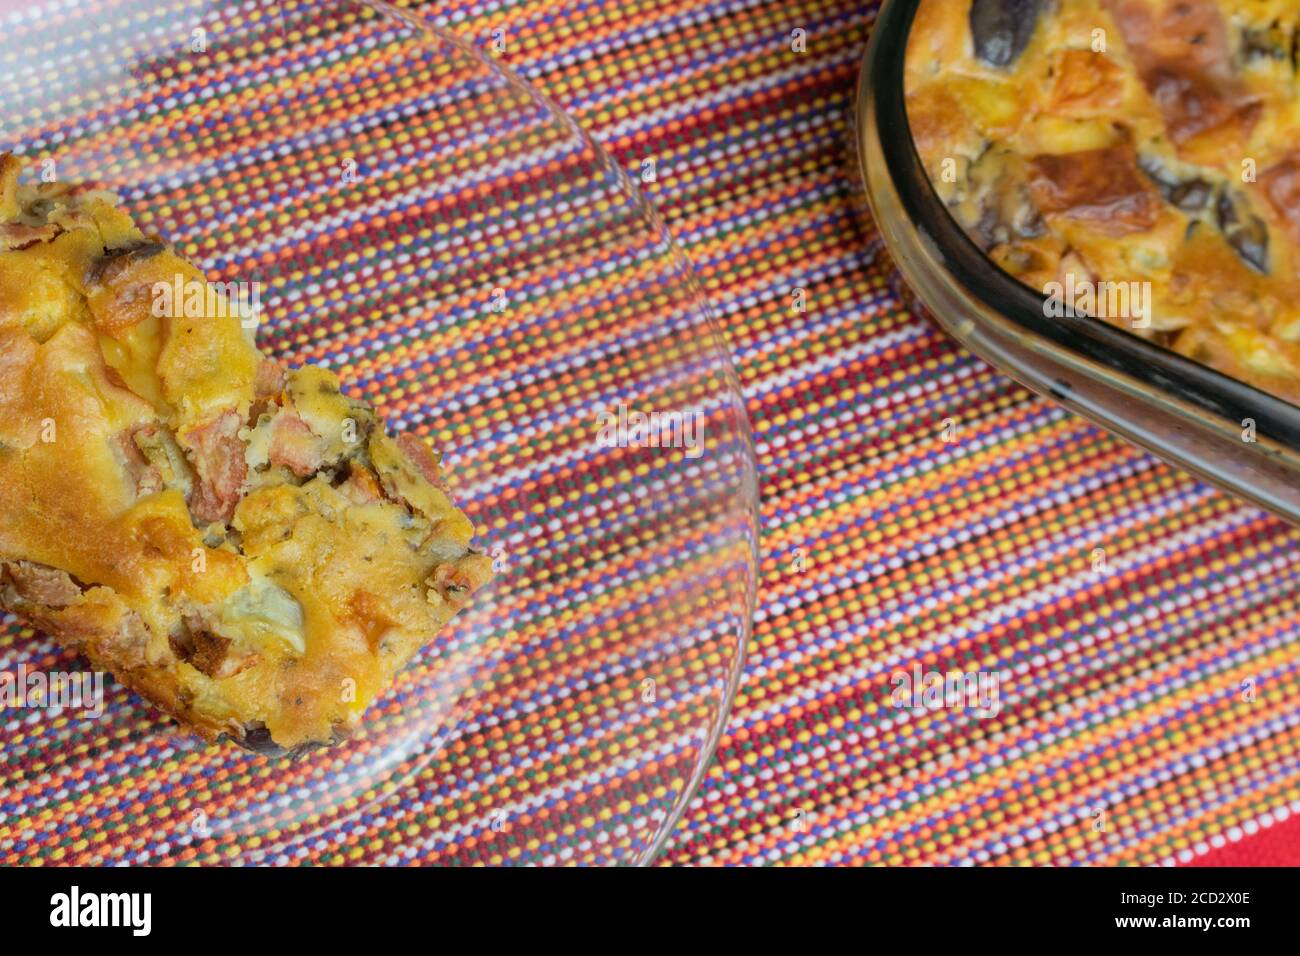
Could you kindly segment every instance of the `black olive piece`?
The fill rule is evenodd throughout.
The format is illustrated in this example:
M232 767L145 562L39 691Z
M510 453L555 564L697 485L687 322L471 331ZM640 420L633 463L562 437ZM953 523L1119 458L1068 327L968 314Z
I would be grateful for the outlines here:
M1252 217L1248 225L1225 236L1243 261L1262 274L1267 275L1269 271L1269 236L1267 224L1258 217Z
M995 207L984 205L981 209L980 219L975 223L974 231L977 242L985 252L1008 241L1009 233L1000 216L1000 211Z
M1212 196L1212 186L1204 180L1197 178L1177 185L1169 196L1169 201L1178 208L1185 211L1199 211L1204 209Z
M991 66L1004 67L1014 63L1027 47L1036 27L1044 0L974 0L970 12L970 25L976 55Z
M1156 159L1149 157L1139 157L1139 167L1156 186L1160 194L1166 201L1185 212L1198 212L1205 209L1213 196L1213 188L1209 182L1199 178L1181 180Z
M1238 225L1239 219L1235 203L1229 191L1224 188L1217 196L1215 207L1216 219L1221 231L1226 231Z
M302 744L292 748L286 748L274 742L268 728L260 723L247 725L243 739L223 734L222 738L228 740L244 750L266 757L289 757L292 761L315 751L337 745L346 739L346 735L335 729L330 742L318 742Z
M1228 189L1224 189L1219 194L1215 204L1216 221L1227 242L1247 265L1266 276L1269 272L1269 233L1267 224L1262 218L1248 213L1243 216L1236 201Z
M241 739L234 737L230 738L236 745L251 752L269 756L280 756L285 754L286 750L273 741L269 729L263 725L254 725L246 729L245 736Z

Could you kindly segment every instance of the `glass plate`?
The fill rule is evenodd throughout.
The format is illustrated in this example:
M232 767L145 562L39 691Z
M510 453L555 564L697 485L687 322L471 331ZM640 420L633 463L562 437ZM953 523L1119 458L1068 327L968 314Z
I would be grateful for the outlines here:
M734 692L752 617L756 559L756 487L749 425L726 350L684 259L626 174L560 111L490 59L430 26L378 3L106 0L88 10L60 4L0 14L0 145L23 156L27 177L90 182L116 190L141 227L170 241L218 280L261 283L260 345L289 364L320 363L340 372L346 391L376 402L394 430L415 432L443 451L456 496L470 514L499 574L376 702L353 740L290 763L175 736L165 719L109 678L103 715L36 705L0 713L0 863L630 863L650 860L684 807L712 755ZM75 671L77 658L10 616L0 637L0 671Z

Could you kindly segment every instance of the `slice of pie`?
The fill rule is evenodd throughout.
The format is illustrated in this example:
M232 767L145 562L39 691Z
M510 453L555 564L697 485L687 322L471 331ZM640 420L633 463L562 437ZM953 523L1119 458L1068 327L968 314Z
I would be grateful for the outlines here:
M373 699L491 575L490 559L470 548L472 524L451 500L436 457L415 436L390 437L368 404L342 395L335 374L313 366L288 371L254 347L247 307L158 240L144 235L105 191L61 184L19 185L18 158L0 154L0 605L50 633L205 739L227 738L261 752L299 751L347 737Z

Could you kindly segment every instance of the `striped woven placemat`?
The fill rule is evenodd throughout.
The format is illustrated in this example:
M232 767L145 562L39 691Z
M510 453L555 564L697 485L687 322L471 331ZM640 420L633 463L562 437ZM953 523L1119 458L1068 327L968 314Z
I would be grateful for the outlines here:
M476 43L504 30L503 59L560 102L629 168L655 157L657 180L645 186L693 261L730 341L747 396L758 447L765 557L756 632L732 720L715 764L664 856L672 863L1185 863L1233 841L1268 840L1268 827L1300 807L1300 668L1297 533L1283 523L1203 485L1017 387L900 307L857 210L856 183L846 159L848 108L875 5L841 0L587 3L586 2L415 4ZM918 673L997 673L1000 707L995 717L952 707L899 711L891 699Z
M1300 578L1294 530L1161 464L1025 391L955 347L931 324L907 312L890 289L891 268L863 221L847 147L847 111L874 4L823 0L469 2L407 3L508 63L565 107L631 170L653 158L655 180L644 185L693 261L735 354L757 440L765 552L754 641L727 737L662 859L671 863L1187 863L1260 840L1300 805L1300 648L1295 647ZM400 856L410 862L474 859L473 847L423 841L423 794L413 788L401 813L357 817L328 846L308 845L282 862L368 862ZM201 790L222 804L239 781L178 779L132 798L140 812ZM927 697L927 681L951 673L972 677L969 699ZM110 798L98 811L118 842L133 839ZM86 773L67 787L127 788L128 781L97 779L90 753ZM214 856L189 851L177 859L212 861ZM1295 851L1259 859L1300 861Z

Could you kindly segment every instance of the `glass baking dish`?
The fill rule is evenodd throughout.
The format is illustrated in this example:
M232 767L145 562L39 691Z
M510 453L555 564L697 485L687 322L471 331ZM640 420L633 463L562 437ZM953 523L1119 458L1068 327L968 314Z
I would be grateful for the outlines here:
M902 276L940 325L970 350L1026 386L1170 462L1291 521L1300 524L1300 408L1088 315L1047 316L1044 293L1026 286L996 266L965 233L933 190L910 134L904 94L904 54L919 0L884 0L878 13L860 77L855 117L858 160L875 223Z

